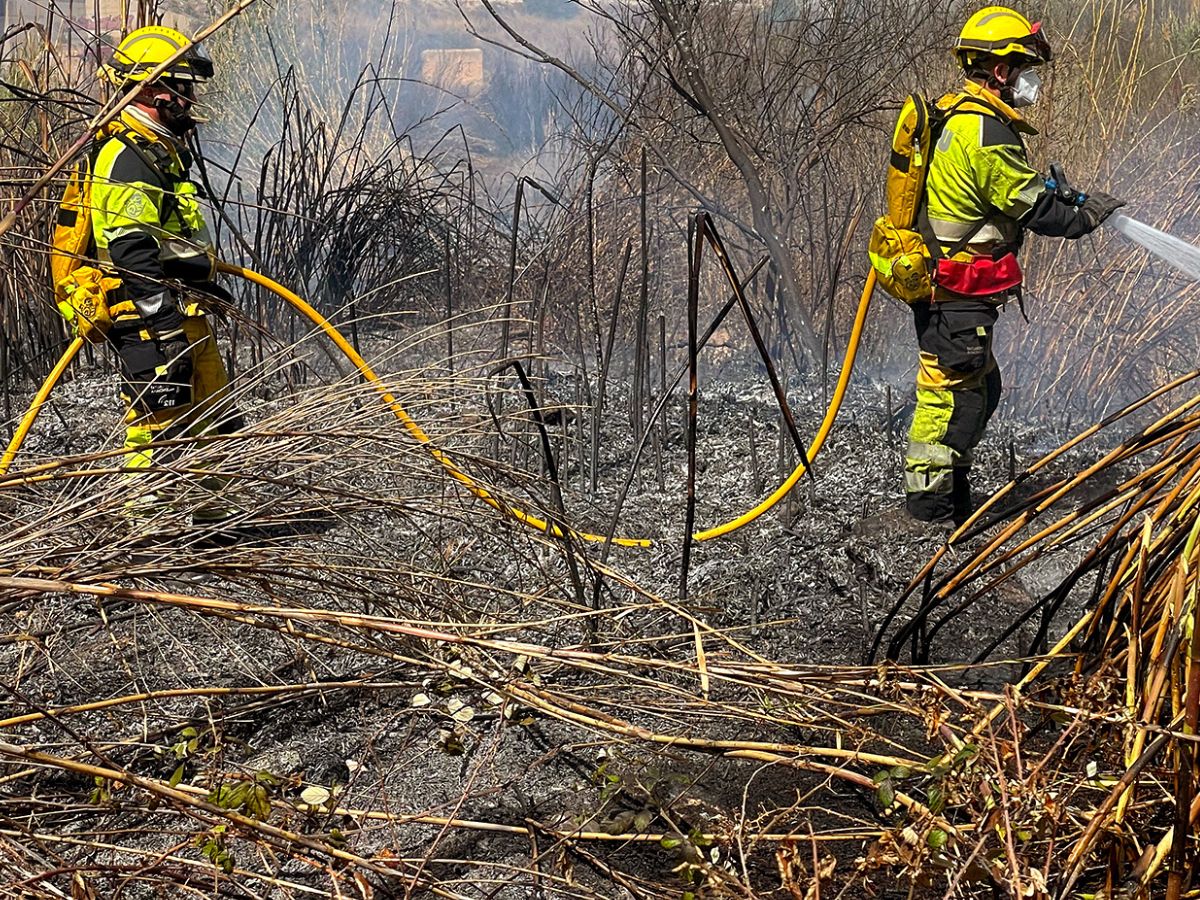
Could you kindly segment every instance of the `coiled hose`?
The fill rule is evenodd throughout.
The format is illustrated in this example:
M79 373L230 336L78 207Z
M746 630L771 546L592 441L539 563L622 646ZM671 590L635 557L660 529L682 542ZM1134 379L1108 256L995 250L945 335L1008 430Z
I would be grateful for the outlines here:
M531 528L553 536L566 536L588 542L606 542L605 536L562 529L544 519L501 500L462 469L448 453L436 446L416 421L412 419L363 358L331 323L301 297L268 277L240 266L219 262L218 271L237 276L266 289L287 302L325 333L376 390L411 436L426 448L447 473L483 502ZM824 444L842 404L859 347L876 278L873 268L869 274L860 299L838 381L823 421L807 453L807 459L814 460ZM43 383L0 459L0 476L5 475L33 423L53 388L84 342L77 337L69 346ZM777 505L803 476L806 468L802 462L775 491L751 509L737 517L693 535L695 541L706 541L729 534L750 523ZM644 548L652 546L653 540L646 538L615 537L612 542L620 546Z

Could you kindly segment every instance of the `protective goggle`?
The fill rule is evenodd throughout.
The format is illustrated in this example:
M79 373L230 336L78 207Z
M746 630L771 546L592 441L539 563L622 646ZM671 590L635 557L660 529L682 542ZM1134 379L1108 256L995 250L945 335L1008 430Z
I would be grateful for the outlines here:
M1029 35L1020 39L1019 43L1044 62L1050 62L1052 58L1052 52L1050 44L1042 32L1041 21L1032 23Z
M206 81L212 78L214 74L214 64L202 45L191 45L181 59L170 67L168 78L174 81Z
M213 78L214 72L214 65L204 46L193 44L189 52L184 58L188 64L188 68L193 72L196 78L205 80Z
M192 79L183 79L175 77L159 79L159 84L172 93L189 100L195 101L197 92L196 85L196 81Z

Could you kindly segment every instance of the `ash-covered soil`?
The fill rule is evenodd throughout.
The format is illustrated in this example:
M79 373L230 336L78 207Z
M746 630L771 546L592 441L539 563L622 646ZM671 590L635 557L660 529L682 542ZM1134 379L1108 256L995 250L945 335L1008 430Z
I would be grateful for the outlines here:
M657 744L615 726L724 740L830 743L835 738L803 709L781 708L749 686L718 682L705 696L693 673L701 630L710 663L743 655L801 668L861 664L886 613L944 536L891 531L871 518L899 506L905 413L886 409L885 391L858 382L814 470L779 507L730 537L693 545L686 599L679 597L686 466L682 393L668 407L662 452L648 449L620 517L617 534L653 538L651 549L614 548L598 573L602 547L583 543L573 564L558 544L486 506L454 482L355 379L336 380L318 354L310 355L321 376L288 387L279 376L243 379L246 436L183 450L170 486L178 500L151 536L133 531L120 512L128 494L113 457L90 456L120 445L115 377L102 366L79 366L43 414L15 467L30 476L68 455L77 457L47 480L3 484L4 572L33 579L98 587L97 592L9 587L0 606L1 655L12 691L3 704L5 718L146 692L154 698L4 725L3 740L92 764L118 767L208 794L261 773L274 809L268 821L394 861L398 877L364 876L383 897L423 884L471 897L679 895L736 879L765 896L787 894L775 850L742 841L754 826L772 832L890 826L870 792L843 788L817 795L818 775ZM228 836L233 876L218 879L202 842L216 818L155 808L137 788L10 760L0 766L8 790L0 803L13 880L32 896L60 896L80 870L102 895L125 877L122 897L169 896L169 884L242 886L260 896L327 895L336 876ZM440 444L520 506L554 516L535 429L511 383L462 376L437 368L392 373L402 400ZM698 435L697 525L705 528L743 512L780 482L793 457L780 449L780 419L764 374L731 363L703 377ZM603 533L631 459L627 384L609 390L596 496L587 489L587 412L573 408L550 418L570 525ZM1054 585L1069 566L1052 558L979 601L935 637L932 661L962 661ZM979 452L977 488L983 497L1033 458L1030 434L1000 421ZM241 511L234 539L190 524L188 511L204 498L201 474L222 471ZM866 838L830 843L838 879L871 885L874 897L909 896L908 886L860 869ZM723 835L713 842L564 841L572 831ZM790 395L802 436L813 435L826 406L820 391L794 387ZM546 408L574 407L575 383L553 373L539 385ZM515 683L563 699L550 710L503 691ZM385 372L406 349L377 342L368 354ZM922 730L909 722L892 736L930 755ZM995 658L1023 653L1036 621L998 649ZM553 657L572 648L621 658L609 664ZM488 404L502 390L505 437L497 440ZM297 609L376 617L367 622L277 612ZM1001 667L970 678L994 683L1010 671ZM301 799L317 787L328 800Z

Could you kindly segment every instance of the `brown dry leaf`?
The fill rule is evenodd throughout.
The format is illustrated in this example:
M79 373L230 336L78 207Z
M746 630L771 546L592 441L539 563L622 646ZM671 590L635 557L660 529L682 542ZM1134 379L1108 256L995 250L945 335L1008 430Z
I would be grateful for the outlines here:
M72 900L96 900L96 895L92 887L85 882L81 874L77 872L72 878L71 883L71 896Z
M802 893L800 881L807 876L802 856L795 843L791 841L785 841L776 849L776 859L782 887L788 891L793 900L806 900L806 894Z
M816 873L811 880L808 888L804 896L804 900L819 900L821 893L821 884L831 878L837 863L836 858L829 855L820 860Z

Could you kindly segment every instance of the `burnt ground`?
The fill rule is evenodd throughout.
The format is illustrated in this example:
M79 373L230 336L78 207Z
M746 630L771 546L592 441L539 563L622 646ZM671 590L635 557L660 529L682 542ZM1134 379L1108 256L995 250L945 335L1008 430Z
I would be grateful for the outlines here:
M82 759L107 759L144 775L168 779L182 761L181 783L205 791L228 779L271 773L270 795L292 809L274 818L317 835L338 827L358 854L380 849L463 897L622 896L720 887L720 871L744 880L763 896L786 895L774 851L749 852L733 838L703 848L708 875L689 877L681 849L660 843L564 844L548 830L738 833L757 821L770 832L889 825L870 793L843 788L811 795L820 778L707 754L667 750L499 698L492 687L525 680L641 728L732 740L829 741L821 724L760 700L753 687L717 686L712 697L743 710L723 717L694 702L695 678L668 665L696 660L689 615L768 660L794 667L860 664L885 613L941 540L859 524L901 503L902 413L889 422L883 390L858 383L815 469L780 508L734 536L694 546L687 601L678 597L685 469L682 402L669 406L660 491L655 453L644 463L617 530L655 537L651 550L616 549L606 563L621 576L604 579L598 614L590 613L593 579L585 568L578 594L559 548L482 505L450 480L361 387L315 377L289 390L277 373L244 385L249 433L231 448L192 447L184 462L233 472L244 535L234 544L187 525L188 475L174 519L136 547L119 510L125 494L117 474L89 474L3 488L5 572L158 592L154 601L10 590L0 605L1 656L13 688L5 716L144 691L198 689L199 693L4 728L3 739ZM173 896L164 884L216 885L213 874L197 869L196 820L149 810L136 791L48 770L26 775L15 761L2 766L4 837L30 855L9 854L10 877L36 897L70 889L70 875L32 876L86 862L101 895L115 883L104 866L146 867L121 896ZM705 526L739 512L778 481L779 417L764 379L753 368L730 364L705 376L699 429L698 524ZM549 498L530 421L509 397L498 468L480 460L496 448L483 382L432 369L396 373L405 403L441 442L519 501ZM103 366L80 366L41 418L16 468L83 453L72 471L113 465L85 455L120 444L114 378ZM647 660L604 671L520 655L485 643L467 647L338 623L281 624L250 613L219 616L160 600L167 593L246 604L363 613L456 633L554 648L580 647ZM932 644L935 663L966 659L1069 570L1052 557L952 620ZM574 527L602 531L631 456L623 384L610 395L598 497L589 500L574 449L562 457L567 515ZM305 863L275 860L230 839L236 881L266 896L286 896L299 885L325 895L330 879ZM978 489L985 495L1030 461L1031 431L1000 420L978 455ZM344 808L508 825L513 833L304 810L300 791L323 785ZM857 869L866 841L836 843L838 875L877 896L909 896L907 884ZM275 694L215 696L203 690L365 679L372 684ZM825 407L822 396L791 392L801 434L812 435ZM568 378L549 375L546 406L576 394ZM919 728L897 723L894 736L931 755ZM371 355L385 372L407 349L378 345ZM1033 635L1030 625L993 655L1017 655ZM964 683L997 683L1010 667L963 675ZM80 839L82 846L30 838L27 829ZM379 879L376 897L403 893L395 880ZM1084 451L1052 470L1059 475L1097 451ZM757 439L758 479L748 453L749 432ZM583 420L570 413L566 430L572 440ZM136 856L170 850L171 863ZM531 845L530 823L547 830ZM746 718L759 702L771 715Z

